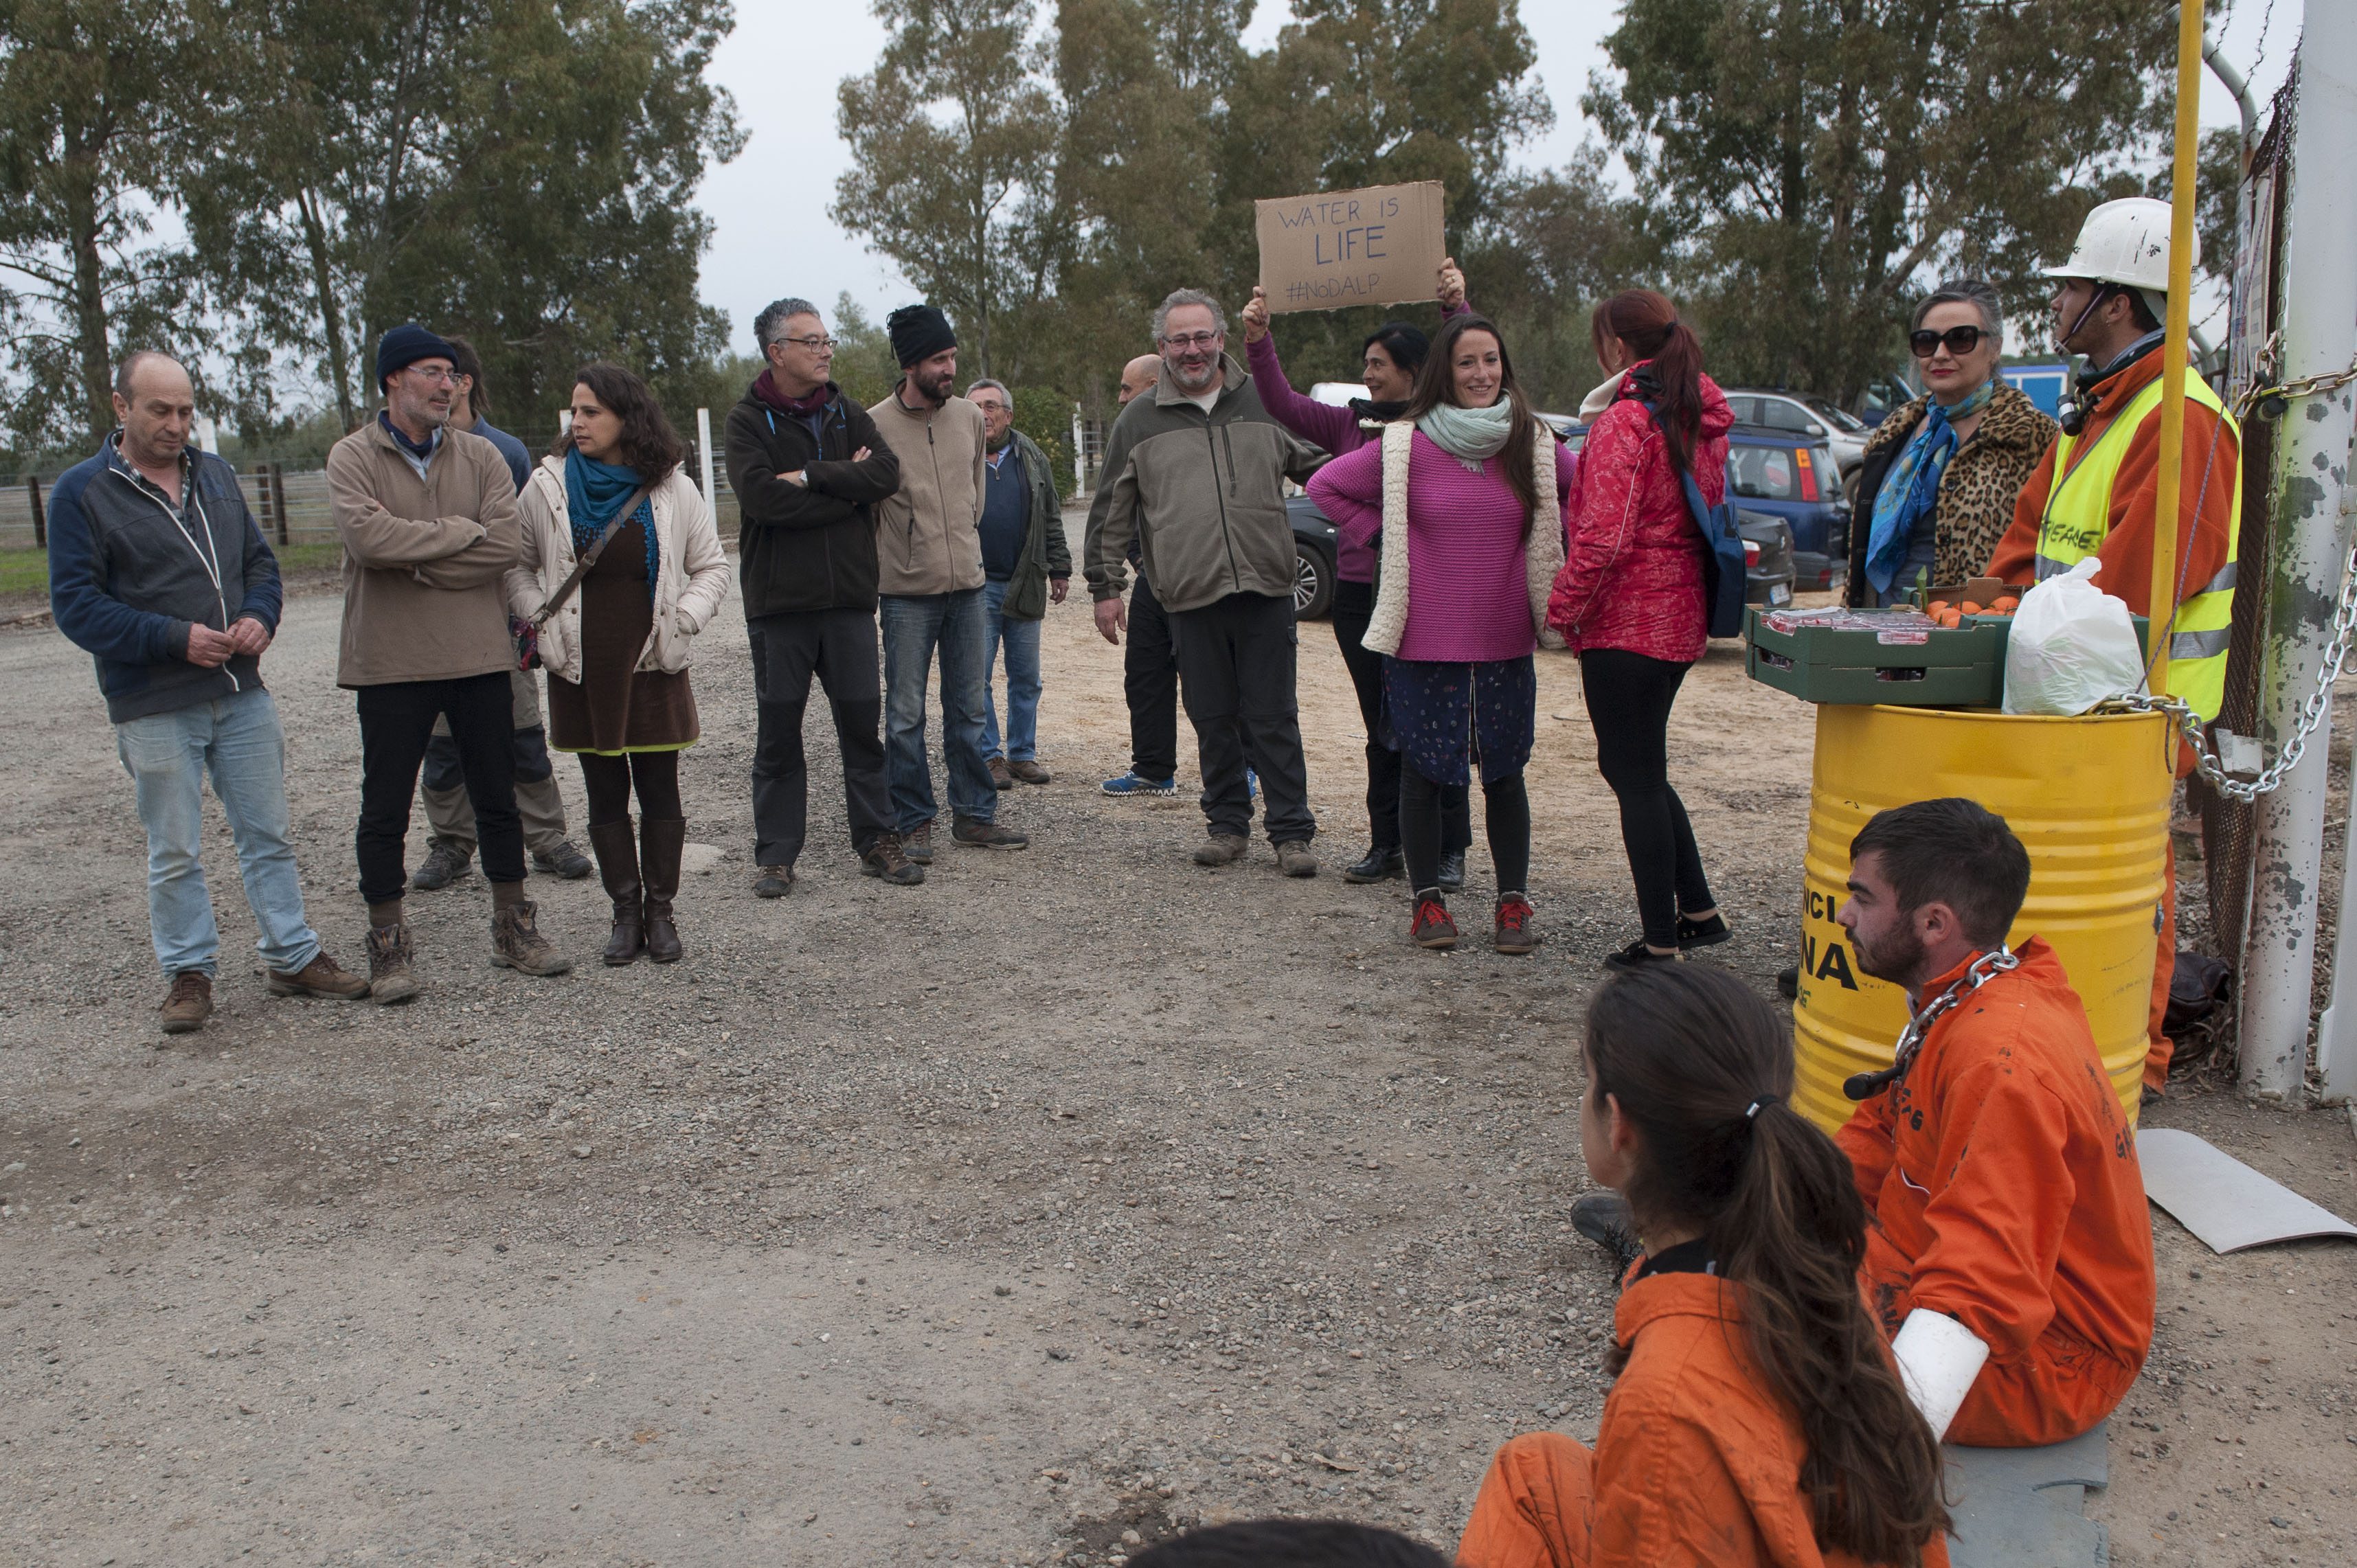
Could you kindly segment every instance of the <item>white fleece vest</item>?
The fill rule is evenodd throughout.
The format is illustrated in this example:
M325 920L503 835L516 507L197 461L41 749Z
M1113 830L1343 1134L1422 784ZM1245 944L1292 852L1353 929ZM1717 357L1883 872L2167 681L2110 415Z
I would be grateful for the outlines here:
M1408 518L1408 489L1413 424L1399 420L1385 426L1383 433L1383 526L1377 599L1361 642L1368 650L1394 656L1405 636L1410 600ZM1543 423L1534 439L1534 479L1540 504L1531 517L1525 549L1525 584L1534 631L1541 647L1558 650L1566 646L1564 638L1546 625L1546 611L1553 585L1564 564L1565 555L1555 479L1555 442Z

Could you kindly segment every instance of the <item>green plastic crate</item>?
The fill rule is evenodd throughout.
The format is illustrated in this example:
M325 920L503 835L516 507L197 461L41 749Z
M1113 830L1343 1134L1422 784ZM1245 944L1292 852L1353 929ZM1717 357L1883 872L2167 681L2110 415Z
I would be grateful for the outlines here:
M1789 630L1779 630L1768 621L1794 614L1753 608L1748 613L1747 667L1750 678L1815 703L1997 708L2002 703L2010 617L1970 616L1954 629L1931 626L1921 618L1902 612L1891 614L1888 629L1857 625L1830 626L1798 618ZM2141 647L2147 633L2145 617L2132 618ZM1858 611L1856 617L1879 618L1884 612Z

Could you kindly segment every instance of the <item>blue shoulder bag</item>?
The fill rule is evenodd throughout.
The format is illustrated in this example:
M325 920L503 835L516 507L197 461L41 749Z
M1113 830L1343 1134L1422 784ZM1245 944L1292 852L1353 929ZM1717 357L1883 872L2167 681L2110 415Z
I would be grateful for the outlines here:
M1704 585L1708 637L1733 638L1742 633L1746 600L1747 573L1746 553L1730 495L1717 507L1707 505L1691 471L1680 475L1687 508L1701 534ZM1662 415L1652 403L1644 404L1659 427Z

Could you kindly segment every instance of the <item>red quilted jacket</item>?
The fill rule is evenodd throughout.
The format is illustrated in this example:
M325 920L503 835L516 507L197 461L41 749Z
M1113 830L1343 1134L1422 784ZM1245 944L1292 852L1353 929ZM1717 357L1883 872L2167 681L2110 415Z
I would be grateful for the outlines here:
M1567 559L1550 596L1548 618L1575 653L1588 649L1622 650L1669 661L1691 662L1700 658L1707 642L1700 534L1687 510L1682 484L1672 467L1659 430L1638 395L1633 367L1621 379L1617 400L1593 422L1582 448L1569 502ZM1730 409L1715 382L1701 378L1702 419L1692 466L1706 502L1715 506L1724 499Z

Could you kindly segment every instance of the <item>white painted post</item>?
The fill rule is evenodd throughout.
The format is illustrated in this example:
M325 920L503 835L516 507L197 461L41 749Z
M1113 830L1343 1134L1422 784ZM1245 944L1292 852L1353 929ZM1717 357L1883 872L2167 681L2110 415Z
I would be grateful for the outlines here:
M2281 378L2289 379L2346 370L2357 349L2357 185L2348 178L2348 150L2357 145L2357 12L2343 0L2306 0L2285 225ZM2347 385L2295 399L2276 428L2272 488L2276 545L2269 573L2270 619L2261 691L2262 739L2279 746L2318 678L2351 548L2345 501L2357 392ZM2247 1092L2296 1100L2303 1090L2324 822L2329 730L2320 730L2281 788L2260 801L2254 850L2253 905L2241 978L2241 1080ZM2320 1066L2329 1061L2344 1094L2357 1077L2357 1008L2328 1015L2319 1033ZM2344 925L2335 957L2335 997L2357 1003L2357 933ZM2344 876L2341 905L2346 918L2353 885Z
M1071 425L1072 448L1075 469L1075 491L1085 492L1090 489L1088 467L1084 439L1084 429L1080 404L1076 402L1072 404Z
M717 517L712 448L711 421L708 408L698 407L696 418L702 487L708 511L712 513L716 528Z

